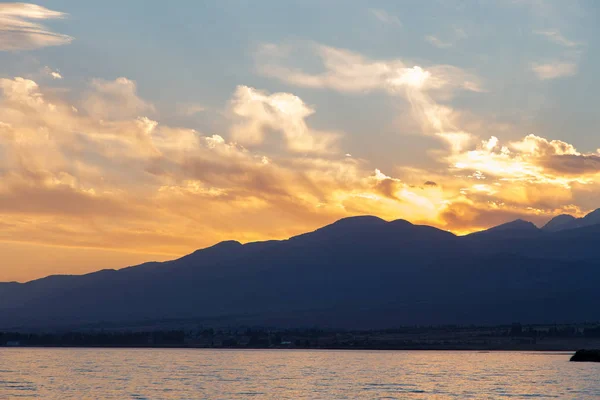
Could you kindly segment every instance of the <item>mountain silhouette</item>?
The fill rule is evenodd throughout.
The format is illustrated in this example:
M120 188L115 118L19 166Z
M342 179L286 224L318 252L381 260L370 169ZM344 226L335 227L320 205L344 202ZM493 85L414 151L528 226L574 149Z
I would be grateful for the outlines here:
M550 220L542 229L543 230L549 232L554 232L566 229L577 221L577 218L566 214L562 214Z
M520 238L535 237L541 234L540 229L532 223L521 219L520 219L497 226L484 231L473 233L468 236L475 237L493 239L513 238L517 237Z
M549 232L555 232L563 230L579 228L583 227L596 225L600 224L600 209L596 209L596 210L588 214L582 218L576 218L570 215L563 214L553 218L541 229Z
M467 236L457 236L447 231L402 220L388 222L373 216L345 218L325 227L286 240L246 243L227 241L169 262L152 262L117 270L104 270L81 276L53 276L25 283L0 283L0 329L62 329L97 324L125 325L136 322L175 319L194 320L199 324L231 326L253 325L287 327L383 328L409 324L499 324L517 321L546 323L600 320L600 246L596 246L600 233L600 221L596 212L581 219L562 218L539 229L530 222L519 220ZM580 221L581 227L555 229L573 221Z

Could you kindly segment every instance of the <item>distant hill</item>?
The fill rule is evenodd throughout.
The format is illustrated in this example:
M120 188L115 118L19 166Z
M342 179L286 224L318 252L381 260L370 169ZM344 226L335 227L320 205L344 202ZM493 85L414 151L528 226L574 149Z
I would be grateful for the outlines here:
M553 218L541 229L548 232L554 232L566 229L573 225L576 225L578 219L570 215L563 214Z
M563 214L556 217L549 221L542 229L542 230L550 232L554 232L562 230L572 229L596 225L600 224L600 208L588 214L582 218L576 218L572 216Z
M597 211L581 219L558 217L541 229L526 221L519 220L460 238L449 232L400 220L388 222L371 216L346 218L317 230L285 240L243 244L233 241L223 242L173 261L148 263L119 270L105 270L81 276L52 276L23 284L13 283L0 284L0 329L67 329L92 324L99 326L168 319L195 320L198 324L231 326L252 325L287 327L382 328L411 324L498 324L515 322L544 323L600 320L600 245L600 222Z
M482 231L470 234L469 236L473 237L493 239L510 238L522 238L537 237L541 235L542 233L538 227L531 222L530 222L519 219L514 221L497 226L484 231Z

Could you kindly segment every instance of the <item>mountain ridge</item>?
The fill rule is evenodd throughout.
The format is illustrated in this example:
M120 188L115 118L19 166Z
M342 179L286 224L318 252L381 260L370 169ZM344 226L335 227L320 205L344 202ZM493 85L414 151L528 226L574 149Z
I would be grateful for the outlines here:
M416 225L404 220L387 221L371 216L346 218L316 230L284 240L245 243L226 241L168 262L151 262L116 270L104 270L84 275L51 276L30 282L0 285L0 328L28 328L78 326L88 323L108 323L175 318L184 318L230 324L277 324L288 327L307 326L355 327L368 328L396 326L400 324L473 323L508 323L525 318L547 321L574 319L600 320L600 314L593 305L599 303L600 251L595 244L600 224L552 232L538 228L529 222L518 220L479 233L463 236L425 225ZM553 309L546 310L544 302L556 303Z
M553 218L546 224L540 229L551 232L556 232L562 230L572 229L595 225L600 224L600 208L597 209L587 214L583 217L577 218L567 214L562 214L557 216Z
M364 228L360 223L365 221L380 222L383 224L394 224L429 228L456 236L454 233L436 227L425 225L416 225L404 219L399 219L388 221L376 216L368 215L359 215L361 216L347 217L343 218L316 230L299 234L283 240L271 240L248 242L243 244L236 240L225 240L214 244L205 248L198 249L191 253L175 259L161 262L155 261L148 261L141 264L129 266L121 268L109 268L78 275L72 274L49 275L24 282L11 281L7 282L0 282L0 285L13 284L23 284L53 277L62 277L85 276L105 271L119 271L133 268L144 267L148 265L165 264L185 258L192 257L200 252L204 254L209 251L215 251L232 247L255 246L292 240L332 228L347 225L355 225ZM577 218L567 214L562 214L552 218L546 224L539 228L533 223L519 218L484 230L471 233L464 235L466 237L487 234L492 232L509 231L538 231L555 232L570 229L596 225L600 225L600 207L581 218ZM563 218L568 218L569 221L583 221L588 219L588 225L579 225L571 227L567 227L560 223L561 229L552 228L553 221L563 222ZM591 219L592 215L594 219L593 223ZM359 221L359 225L354 223Z

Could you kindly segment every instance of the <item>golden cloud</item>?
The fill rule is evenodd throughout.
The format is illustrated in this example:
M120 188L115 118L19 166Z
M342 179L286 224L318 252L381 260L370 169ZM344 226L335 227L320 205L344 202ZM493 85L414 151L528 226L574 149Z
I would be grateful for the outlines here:
M394 171L385 173L364 160L346 156L340 148L340 133L323 132L310 127L306 117L317 111L292 93L269 93L245 86L238 86L229 105L230 130L206 134L192 129L165 125L147 116L154 108L138 96L135 83L123 77L113 81L94 81L75 105L26 78L0 79L0 224L4 227L0 240L59 246L109 249L177 255L227 239L246 241L289 237L348 215L373 214L389 219L403 218L465 233L518 217L540 222L558 213L569 212L579 214L590 207L590 199L598 185L598 153L582 153L569 143L531 135L504 145L495 137L481 142L474 134L460 130L457 110L439 104L415 78L402 83L414 117L423 124L424 132L440 138L446 149L436 153L436 169L420 170L401 165ZM273 146L272 140L281 140L286 146Z

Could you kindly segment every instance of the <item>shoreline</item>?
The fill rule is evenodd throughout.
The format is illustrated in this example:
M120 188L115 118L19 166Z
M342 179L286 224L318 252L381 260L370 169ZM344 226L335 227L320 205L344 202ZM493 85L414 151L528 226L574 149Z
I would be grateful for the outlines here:
M408 327L384 330L354 331L325 330L321 329L233 328L214 329L198 326L167 330L154 330L158 326L145 326L140 331L123 328L116 330L87 330L55 332L0 332L0 348L16 348L20 347L39 348L128 348L231 349L280 349L402 351L418 350L424 351L503 351L574 352L581 349L600 349L600 325L596 323L583 325L545 326L523 326L519 324L494 327Z
M430 346L376 347L336 347L332 346L328 347L269 347L208 347L189 345L75 345L67 344L65 345L16 345L0 346L0 351L4 349L29 349L33 348L42 349L107 349L188 349L211 350L296 350L300 351L305 350L319 350L330 351L334 350L345 351L441 351L492 352L516 352L573 353L582 349L579 347L566 347L562 348L550 347L497 347L489 348L470 346L442 346L438 347Z

